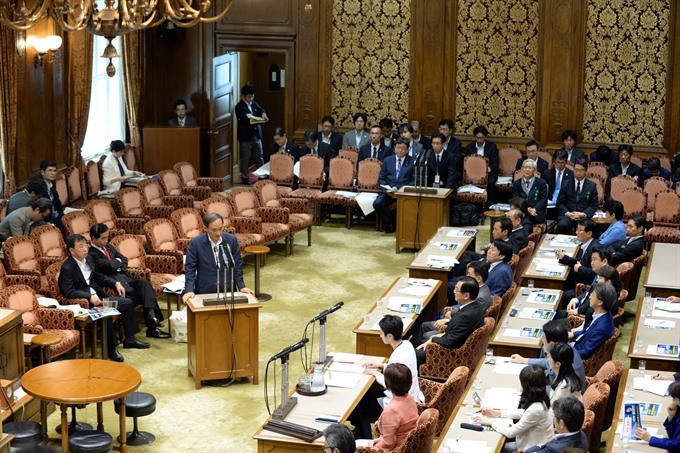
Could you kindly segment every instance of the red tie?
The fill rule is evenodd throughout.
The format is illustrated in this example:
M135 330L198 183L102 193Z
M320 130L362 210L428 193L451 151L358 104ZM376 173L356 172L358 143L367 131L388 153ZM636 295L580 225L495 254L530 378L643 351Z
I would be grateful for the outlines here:
M103 251L106 256L110 261L111 259L111 257L107 249L105 247L101 249L103 250Z

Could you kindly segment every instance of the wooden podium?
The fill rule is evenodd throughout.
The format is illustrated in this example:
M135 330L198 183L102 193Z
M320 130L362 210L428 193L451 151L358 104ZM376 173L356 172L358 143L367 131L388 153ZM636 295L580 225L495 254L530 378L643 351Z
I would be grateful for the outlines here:
M157 174L160 170L172 169L175 163L182 161L189 161L200 175L200 127L192 127L148 126L143 128L144 166L144 172L149 175Z
M229 316L232 309L221 305L205 307L202 300L215 297L215 294L198 295L187 301L188 311L188 374L194 377L197 389L201 389L202 381L230 378L232 369L232 336ZM235 305L233 318L234 326L233 342L236 357L233 377L252 377L254 386L258 384L259 310L262 306L253 295L248 295L249 302Z
M449 189L434 189L437 193L422 193L405 191L406 185L396 192L397 206L396 247L396 253L400 253L402 248L420 249L436 232L440 226L448 226L449 220L449 199L453 191Z

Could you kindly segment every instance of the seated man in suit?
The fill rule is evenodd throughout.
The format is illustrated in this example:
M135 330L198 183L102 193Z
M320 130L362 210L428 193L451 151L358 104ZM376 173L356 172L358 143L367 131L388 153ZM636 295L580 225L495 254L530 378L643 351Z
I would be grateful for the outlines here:
M270 144L264 157L264 162L269 162L271 155L280 152L284 152L293 156L296 157L298 150L298 146L293 141L288 139L286 132L283 127L278 127L274 130L273 137L273 142Z
M358 149L369 142L369 134L364 130L368 121L367 115L364 113L355 113L353 116L353 122L355 129L349 131L344 134L342 144L342 148L354 147Z
M618 161L609 166L609 176L612 178L623 174L630 176L638 181L642 173L642 169L634 163L631 163L631 157L633 156L634 152L632 145L622 144L618 148Z
M570 315L579 315L584 317L587 323L591 322L594 314L594 309L589 305L590 295L596 283L608 283L612 285L616 291L617 295L617 303L619 294L622 289L622 283L618 271L614 268L606 264L606 259L604 253L602 258L597 264L595 260L598 254L594 252L593 257L593 265L597 268L596 277L584 293L577 297L573 297L567 306L567 310L558 310L554 319L559 319L566 318ZM618 313L620 304L616 303L610 307L610 313L615 317Z
M517 253L527 246L529 241L528 236L523 226L524 216L523 212L520 210L515 208L507 212L506 216L512 223L512 229L509 235L509 241L513 247L513 252Z
M80 233L66 237L66 245L71 255L62 264L58 281L59 289L62 295L67 298L86 298L89 302L90 308L101 306L103 299L108 297L103 291L103 287L115 289L119 297L109 297L119 303L117 308L120 313L125 336L123 343L124 348L136 348L145 349L150 347L149 343L142 342L136 339L134 335L138 330L133 302L126 295L124 286L116 280L97 271L94 261L88 254L89 246L85 238ZM118 352L111 317L106 317L108 350L109 359L120 363L124 360L122 355Z
M337 133L333 130L335 123L335 121L333 117L329 115L322 117L321 123L322 129L320 138L322 142L328 144L333 150L337 154L342 147L342 137Z
M379 121L379 125L381 128L382 138L381 136L381 141L385 146L391 150L394 150L395 142L399 137L399 134L395 130L394 123L391 119L386 117Z
M591 153L590 158L590 162L599 162L603 164L608 167L615 164L619 162L619 157L618 152L612 151L608 146L604 145L599 145L595 152Z
M524 214L524 218L522 222L522 225L528 237L534 232L534 226L531 220L531 217L528 211L528 205L525 199L520 197L513 197L508 200L508 203L511 209L518 209Z
M489 173L487 188L487 204L491 204L495 203L496 197L496 184L498 176L499 164L499 152L496 144L486 139L489 133L486 127L482 125L478 125L474 130L475 141L467 145L460 158L460 167L464 166L464 157L476 154L488 158L488 175ZM462 180L462 171L461 178Z
M578 160L582 159L586 159L587 163L587 157L583 151L575 147L577 139L577 135L575 131L567 130L562 134L561 139L564 145L561 149L566 151L567 155L567 160L575 164Z
M559 193L565 181L573 179L574 175L573 171L566 167L567 157L566 151L562 150L558 150L553 157L553 168L551 168L546 172L547 176L542 177L548 185L548 202L550 206L555 206L559 197ZM556 215L555 217L549 217L553 220L556 219Z
M559 234L570 234L578 221L584 218L590 219L594 215L598 208L598 197L597 188L594 182L586 179L587 162L584 158L576 161L574 167L574 179L563 183L557 202L557 208L560 215L557 220L556 231Z
M122 284L127 298L131 299L135 305L141 305L144 311L147 337L158 338L170 338L171 335L158 329L162 324L163 316L158 304L155 292L151 283L147 280L133 278L127 270L128 259L109 243L109 229L104 223L97 223L90 229L91 245L88 255L94 262L96 271L111 278Z
M624 209L623 205L619 200L610 199L604 202L603 210L611 225L602 233L598 239L601 245L607 247L624 240L626 237L626 229L623 221Z
M8 202L6 216L10 214L16 209L29 206L29 203L40 198L47 197L46 187L43 181L34 179L27 184L26 188L12 195Z
M63 232L63 228L61 219L64 213L63 207L61 201L57 192L55 183L58 172L57 171L57 163L51 160L43 160L40 165L40 177L46 187L47 196L52 204L51 215L45 218L46 221L55 225Z
M384 161L380 172L379 181L381 193L372 204L377 213L381 216L386 234L396 231L395 214L389 209L391 204L395 202L395 198L394 192L403 186L413 184L414 174L414 170L413 159L407 154L408 146L403 139L397 139L395 146L395 154L387 157ZM384 186L388 186L392 189L386 190Z
M0 224L0 244L4 242L10 237L26 236L30 234L33 228L45 224L45 220L51 216L52 210L52 203L46 198L40 198L36 200L29 202L29 205L15 210L4 218Z
M421 125L420 121L416 120L412 120L410 123L413 129L412 138L423 146L423 149L430 149L431 143L429 139L421 133Z
M585 417L585 409L583 403L573 396L569 396L555 400L551 405L553 415L553 423L556 435L552 440L545 444L540 446L533 446L523 451L526 453L560 453L566 449L579 449L584 452L588 452L588 440L585 433L581 430Z
M444 150L443 144L444 136L439 133L434 133L432 139L432 150L425 151L425 166L427 169L427 187L446 188L456 190L460 183L456 170L457 170L456 158L451 154ZM416 169L417 174L420 169Z
M640 178L639 179L639 183L640 187L644 188L644 184L646 180L650 178L656 176L660 176L670 182L671 176L670 171L662 167L660 161L658 157L654 156L649 159L647 163L647 167L643 170Z
M646 219L640 215L633 215L628 221L626 225L626 231L627 235L626 239L620 242L616 243L612 246L612 255L611 266L617 266L624 262L631 262L636 258L642 255L645 246L644 237L646 226Z
M462 156L462 143L456 137L452 135L454 127L453 121L449 119L442 119L439 123L438 132L444 135L444 149L450 153L455 156ZM462 159L460 159L461 171L462 175Z
M534 170L540 174L540 178L545 180L547 172L549 168L549 164L542 158L538 154L540 146L536 140L530 140L525 146L525 150L527 155L526 159L522 158L519 158L516 163L515 171L523 169L523 164L528 160L533 161L535 164Z
M488 279L486 281L492 296L497 296L502 297L513 283L513 272L508 263L512 258L512 248L510 244L506 242L495 240L486 252L486 259L490 266Z
M585 360L607 340L613 336L615 332L614 320L611 311L612 305L617 303L617 297L615 289L611 284L605 283L598 283L593 286L590 295L590 306L593 310L593 315L592 320L589 324L587 321L577 328L569 331L570 344L573 348Z
M235 236L224 231L224 222L222 216L217 213L209 213L203 219L207 232L193 238L187 248L185 263L185 293L182 298L185 302L198 294L210 294L225 291L239 291L254 295L253 291L246 287L243 278L241 254L237 240ZM235 288L229 287L229 282L225 282L221 270L225 266L233 266ZM217 288L218 273L220 288Z
M324 159L324 166L326 170L328 166L330 159L335 156L333 149L327 144L320 141L318 137L318 132L311 129L305 131L304 136L305 146L298 148L296 160L297 162L303 156L309 154L318 155Z
M588 303L588 299L583 294L577 298L575 295L575 286L563 291L562 302L562 306L566 306L566 311L560 315L558 311L558 317L567 317L568 314L575 314L583 305L583 309L578 314L583 314L587 311ZM604 266L610 264L612 254L610 249L600 246L590 247L590 269L596 274ZM597 275L594 275L592 279L586 283L592 287L597 281Z
M198 126L198 123L196 119L190 116L186 115L187 111L187 106L186 101L182 99L177 99L174 104L174 110L176 117L168 121L168 126L179 127L187 127Z
M383 144L381 140L382 136L381 128L377 124L370 127L369 138L369 142L361 147L359 151L357 163L367 158L373 158L378 159L382 162L387 157L393 154L392 150Z
M581 244L576 257L572 257L564 254L560 249L556 250L555 253L560 263L573 269L565 285L564 289L573 289L577 283L589 284L595 276L595 271L591 265L591 255L594 249L600 246L598 240L594 237L597 226L591 219L582 219L578 221L576 229L576 235Z
M426 359L426 351L427 345L431 342L436 343L448 349L456 349L463 345L465 341L473 332L484 324L484 320L483 315L484 311L482 305L477 299L479 291L479 286L476 280L470 277L464 276L458 280L454 292L456 301L460 306L459 310L452 315L444 333L436 334L432 336L424 343L418 345L416 349L416 356L419 363L425 363Z
M527 204L527 211L532 224L545 224L546 220L548 199L548 190L546 180L535 177L536 165L536 161L527 158L523 163L521 168L523 177L513 182L513 197L523 198Z
M408 155L414 159L418 157L424 150L423 145L413 139L413 126L409 123L404 123L398 126L398 130L400 137L405 140L408 144Z
M110 152L107 156L102 165L103 176L102 183L104 189L109 189L113 191L117 191L121 189L125 180L133 176L140 176L142 173L128 169L122 157L125 152L125 144L120 140L113 140L110 144Z

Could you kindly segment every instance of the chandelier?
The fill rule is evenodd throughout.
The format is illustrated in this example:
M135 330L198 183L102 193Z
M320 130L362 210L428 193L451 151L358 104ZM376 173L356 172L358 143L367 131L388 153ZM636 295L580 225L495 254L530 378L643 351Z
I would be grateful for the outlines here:
M86 29L93 34L105 37L109 42L102 57L110 59L107 74L111 77L116 73L111 59L119 56L111 42L114 38L131 32L154 27L168 20L180 27L188 28L203 22L216 22L225 17L232 7L234 0L226 0L227 4L223 11L213 16L207 17L212 5L210 0L104 0L104 7L100 10L96 0L36 0L28 5L26 0L0 0L0 25L5 25L17 30L27 30L41 20L50 18L65 31L74 31Z

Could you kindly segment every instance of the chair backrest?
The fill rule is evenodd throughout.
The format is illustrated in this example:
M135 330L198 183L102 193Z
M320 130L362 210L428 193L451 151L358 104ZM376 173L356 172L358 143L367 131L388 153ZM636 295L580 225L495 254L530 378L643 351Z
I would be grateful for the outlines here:
M4 220L7 214L8 202L10 201L7 199L0 199L0 221Z
M655 176L650 178L649 178L644 181L644 191L647 197L647 210L652 212L655 208L656 195L660 192L669 188L669 182L665 179L659 176Z
M603 163L599 162L591 162L586 173L586 178L593 180L598 179L604 187L608 178L608 169Z
M499 174L503 176L510 176L514 175L514 173L517 161L522 157L522 153L517 148L513 147L507 147L499 150Z
M614 396L618 394L619 385L623 374L624 368L621 362L611 360L604 363L593 378L593 382L602 382L608 385L610 389L610 395ZM603 430L608 429L611 425L613 419L616 400L616 397L608 398L608 401L604 416Z
M671 161L668 156L664 155L656 155L655 157L659 158L660 163L661 167L669 171L670 172L672 172L672 168Z
M144 217L144 205L141 193L137 188L125 188L116 192L115 199L119 211L122 217Z
M103 200L89 200L85 209L92 217L95 223L104 223L109 229L113 229L117 228L117 217L112 204L110 200Z
M62 218L62 222L67 236L74 234L82 234L89 242L90 238L89 230L95 223L91 215L85 211L75 211L65 214Z
M15 310L22 312L23 325L33 325L37 324L37 315L35 312L39 307L35 293L32 288L26 285L13 285L13 286L0 290L0 307Z
M273 181L264 179L257 182L253 185L259 198L260 206L271 207L279 207L280 205L278 189L277 183Z
M379 190L379 179L382 163L379 159L369 158L359 162L358 166L357 183L357 187L359 191L364 190Z
M616 268L619 274L622 284L622 288L626 290L629 286L632 275L634 268L633 263L629 262L620 263Z
M54 182L57 194L63 206L68 206L69 202L69 198L68 187L65 174L60 172L58 173Z
M583 395L583 402L586 410L591 410L595 415L592 433L588 443L590 453L595 453L599 451L601 432L604 420L604 416L610 392L609 386L601 382L596 382L587 388Z
M630 296L634 297L637 295L637 291L642 269L647 262L647 251L644 249L641 255L633 259L632 263L633 265L633 270L631 276L630 283L628 287L628 291Z
M500 312L502 304L502 298L498 296L492 296L492 303L485 311L483 316L493 318L497 323L498 321Z
M259 206L259 201L256 192L250 189L236 189L230 192L229 192L226 198L232 203L232 207L236 215L241 216L254 217L258 216L257 210Z
M68 254L62 233L58 228L51 224L47 224L33 229L31 235L35 238L39 253L43 256L50 257L60 257L67 258Z
M140 182L137 187L141 194L145 205L159 206L165 204L163 198L164 194L162 186L159 182L152 178L148 178L141 181Z
M540 239L542 235L542 231L539 229L538 231L535 227L532 233L528 235L528 238L530 242L534 242L534 244L539 243Z
M172 212L171 219L176 227L180 238L192 238L202 234L205 230L200 213L196 208L182 208Z
M136 171L136 164L135 147L127 144L124 153L124 161L127 168L132 171Z
M168 219L161 218L151 220L144 225L144 229L147 240L147 244L151 252L167 250L180 250L178 243L179 236L173 222Z
M586 376L594 376L604 363L612 359L613 353L620 334L620 330L616 328L613 336L609 338L587 358L583 360Z
M604 182L598 177L590 177L586 179L588 179L593 182L596 186L597 193L598 197L598 206L601 210L604 204L605 194L605 186L606 182Z
M222 196L213 196L202 201L200 210L203 216L213 212L219 213L223 218L227 219L233 215L233 209L230 201L226 197Z
M475 154L464 157L464 171L463 184L472 184L477 186L486 188L488 181L488 160L486 157Z
M675 192L669 189L666 189L657 193L653 218L655 226L676 226L680 224L680 196Z
M173 170L163 170L158 173L158 179L167 195L182 195L182 181L178 173Z
M501 298L502 298L502 304L501 308L500 313L504 313L507 307L514 297L518 286L513 280L513 282L506 292L505 292Z
M538 157L539 157L546 161L548 165L548 168L551 168L553 163L553 156L549 151L542 148L538 150Z
M418 408L420 413L430 408L438 409L440 415L435 432L435 437L439 436L454 408L459 401L462 395L469 376L469 369L464 366L460 366L453 370L445 383L441 384L423 378L419 378L421 389L424 385L433 386L438 389L425 404L418 404Z
M424 411L418 418L416 426L406 437L401 445L392 451L395 453L430 452L433 446L435 433L439 418L439 411L431 408Z
M124 234L122 235L118 235L111 239L110 243L122 254L128 259L128 267L135 268L146 268L145 261L146 255L141 241L138 235Z
M174 171L179 174L181 179L186 187L194 187L198 186L198 175L193 166L190 162L182 161L177 163L173 167Z
M270 156L270 180L280 184L289 185L293 184L294 180L294 159L292 155L284 152L278 152Z
M347 189L351 190L353 186L353 182L355 166L355 162L353 162L348 158L340 156L330 160L329 169L329 178L328 189Z
M69 166L67 170L66 176L68 193L70 203L83 199L83 194L82 190L80 169L74 166Z
M527 246L523 248L518 252L519 260L520 260L519 267L520 272L523 273L528 266L534 251L536 242L529 241Z
M340 150L339 151L339 157L343 157L348 159L352 162L353 168L356 168L356 166L358 159L358 150L354 147L350 147L352 148L344 148Z
M643 168L642 159L638 156L634 154L630 158L631 163L635 164L636 165L641 168Z
M637 187L637 181L632 176L628 175L619 175L610 179L610 190L611 198L620 201L622 200L620 198L623 191L629 188Z
M8 269L8 273L11 274L16 270L39 271L38 257L40 256L35 239L30 236L17 236L8 238L2 245L4 255Z
M618 194L618 200L623 204L624 210L624 219L628 219L634 215L643 215L646 211L646 205L647 199L642 189L636 186L624 190Z
M588 440L592 435L593 426L595 419L595 415L593 411L589 410L585 410L585 415L583 424L581 430L585 435Z
M299 185L303 187L310 187L317 188L321 187L323 183L324 159L317 155L308 154L300 157Z
M90 160L87 164L86 168L86 172L87 190L88 198L95 196L101 189L101 180L97 164L94 160Z

